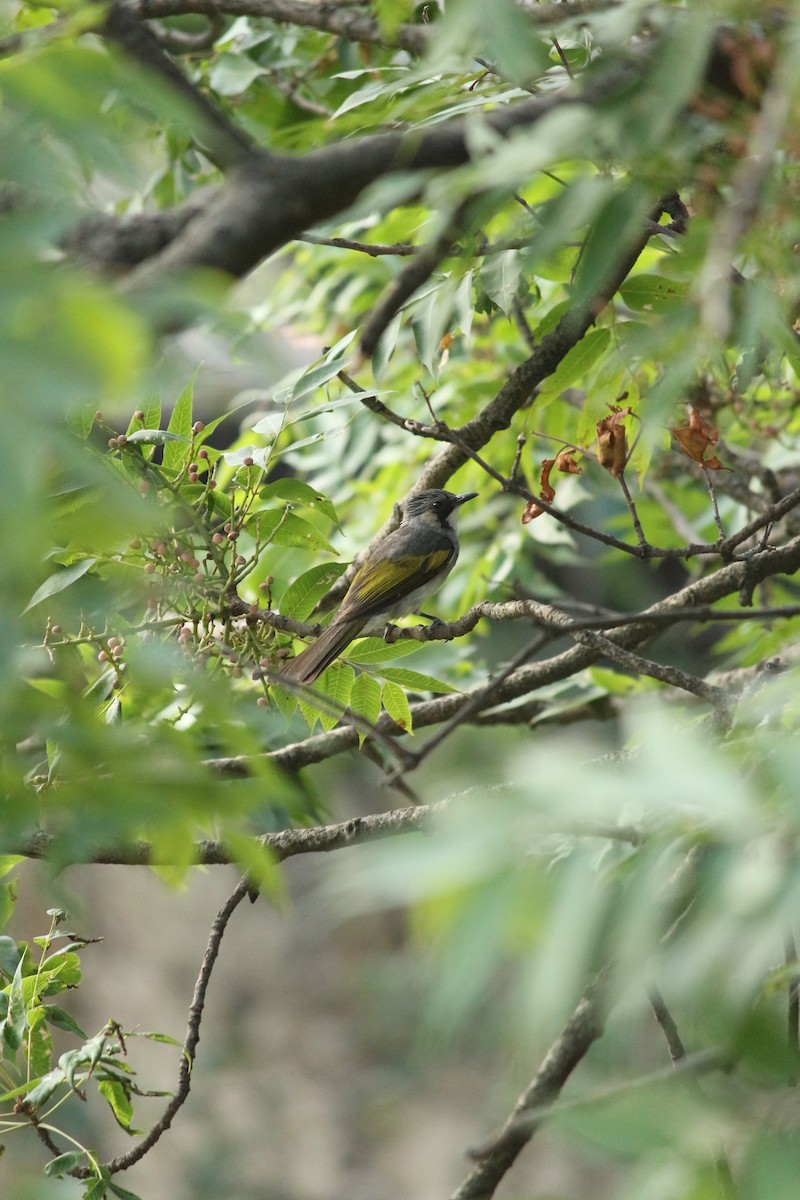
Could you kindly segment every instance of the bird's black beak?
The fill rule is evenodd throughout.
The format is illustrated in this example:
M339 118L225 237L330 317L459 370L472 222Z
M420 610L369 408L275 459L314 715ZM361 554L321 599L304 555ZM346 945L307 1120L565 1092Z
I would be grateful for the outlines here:
M460 506L471 499L476 498L479 494L476 492L469 493L464 493L457 496L456 501L456 506Z

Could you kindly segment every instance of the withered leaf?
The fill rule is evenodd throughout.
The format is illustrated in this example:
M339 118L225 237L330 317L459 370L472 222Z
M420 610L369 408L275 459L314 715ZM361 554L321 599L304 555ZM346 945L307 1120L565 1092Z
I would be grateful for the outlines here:
M670 430L684 453L694 461L711 470L730 470L714 455L705 458L706 453L718 443L719 431L701 416L694 407L690 405L688 424Z
M625 427L622 423L625 418L633 413L630 407L622 408L611 405L611 415L598 421L596 426L597 432L597 456L599 464L617 478L623 473L628 459L627 439Z

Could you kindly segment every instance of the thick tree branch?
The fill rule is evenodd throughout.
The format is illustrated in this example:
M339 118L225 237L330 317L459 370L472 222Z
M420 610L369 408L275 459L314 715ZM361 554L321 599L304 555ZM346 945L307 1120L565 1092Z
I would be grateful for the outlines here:
M320 30L354 42L376 44L403 49L415 55L423 54L430 40L431 26L402 24L390 35L370 16L353 10L348 6L335 6L329 3L315 3L308 0L138 0L137 11L143 19L162 18L189 13L198 13L210 16L221 14L237 17L248 16Z
M345 211L369 184L390 172L453 168L469 162L475 154L470 132L475 122L453 122L424 132L392 133L337 143L299 158L252 156L229 173L227 186L208 197L202 211L162 252L133 272L127 286L131 290L145 290L177 272L206 267L239 278L258 264L261 260L308 229ZM488 113L483 119L487 127L502 137L533 126L553 112L567 106L595 106L621 92L633 80L629 69L612 68L606 76L580 93L572 88Z
M102 35L120 45L131 58L172 88L187 104L194 135L211 159L225 171L250 159L258 150L250 138L201 92L190 81L162 48L154 32L141 24L134 12L121 0L114 0L100 29Z

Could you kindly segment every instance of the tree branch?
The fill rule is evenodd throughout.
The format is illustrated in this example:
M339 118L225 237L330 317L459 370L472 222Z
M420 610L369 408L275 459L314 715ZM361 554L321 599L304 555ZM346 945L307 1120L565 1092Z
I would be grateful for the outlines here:
M694 581L636 616L609 629L607 636L622 648L633 648L658 633L660 629L685 619L686 609L705 608L718 600L752 586L762 579L779 574L792 574L800 568L800 536L779 548L767 548L752 560L732 563L701 579ZM575 646L551 658L522 667L506 678L491 699L494 705L510 702L570 676L594 663L602 656L600 650L584 646ZM268 754L269 759L286 770L294 772L356 747L359 737L354 729L344 727L294 743ZM450 695L413 705L411 710L415 730L451 719L463 705L469 704L474 692ZM226 774L240 775L249 771L247 755L210 760L210 765ZM397 726L385 712L376 723L382 731L398 734ZM564 616L564 632L569 633L569 619Z
M211 929L209 939L196 983L190 1008L186 1035L181 1056L177 1088L161 1117L135 1147L105 1164L110 1173L117 1173L130 1167L140 1160L155 1145L170 1126L175 1116L188 1097L191 1084L191 1076L200 1037L200 1027L208 986L226 928L235 910L249 893L250 886L246 877L241 880L216 917Z
M602 1036L604 1027L603 978L602 973L587 988L571 1017L546 1055L534 1079L518 1100L508 1120L487 1148L479 1152L480 1160L452 1196L451 1200L489 1200L525 1145L531 1140L541 1118L532 1116L534 1112L552 1104L574 1070L588 1052L592 1044Z

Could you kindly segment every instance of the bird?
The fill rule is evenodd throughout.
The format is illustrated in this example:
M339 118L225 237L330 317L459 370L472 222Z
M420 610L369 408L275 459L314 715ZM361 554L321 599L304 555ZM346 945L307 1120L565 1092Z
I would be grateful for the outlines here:
M441 489L428 489L410 496L405 503L400 525L381 542L357 571L332 622L309 647L288 662L281 672L282 677L300 684L311 684L358 636L383 634L387 622L419 610L419 605L442 584L455 564L459 553L459 541L455 526L455 515L460 506L477 496L476 492L457 494Z

